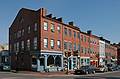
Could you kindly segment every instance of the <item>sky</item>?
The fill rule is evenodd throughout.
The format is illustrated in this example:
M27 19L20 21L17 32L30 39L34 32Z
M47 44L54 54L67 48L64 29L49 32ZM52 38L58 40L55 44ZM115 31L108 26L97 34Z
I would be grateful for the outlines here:
M0 0L0 44L3 44L8 43L9 33L9 28L18 12L21 8L26 8L30 9L37 10L42 7L47 9L48 11L48 13L52 13L54 16L59 17L63 17L63 21L66 23L71 22L69 21L74 21L75 25L79 27L81 30L82 31L86 32L88 30L92 30L92 34L94 34L98 36L102 36L106 39L110 40L112 43L116 43L120 42L120 5L120 0Z

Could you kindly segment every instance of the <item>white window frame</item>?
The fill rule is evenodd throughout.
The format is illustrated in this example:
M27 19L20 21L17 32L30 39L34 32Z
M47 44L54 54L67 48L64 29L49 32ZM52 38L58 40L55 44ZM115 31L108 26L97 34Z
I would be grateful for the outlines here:
M51 39L50 41L50 45L53 50L54 47L54 39Z
M48 22L44 22L43 24L44 28L44 30L46 30L47 32L48 28Z
M48 48L48 38L44 38L44 42L43 40L44 44L44 48Z

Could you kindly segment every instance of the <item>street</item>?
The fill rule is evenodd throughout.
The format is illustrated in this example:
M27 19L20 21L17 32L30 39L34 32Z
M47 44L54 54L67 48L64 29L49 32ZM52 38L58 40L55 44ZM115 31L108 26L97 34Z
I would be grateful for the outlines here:
M72 74L68 75L66 75L62 74L64 75L60 75L58 74L59 75L49 74L43 74L43 75L39 73L25 73L19 72L19 73L5 72L0 72L0 79L120 79L120 71L116 71L114 72L99 73L86 75L70 75Z

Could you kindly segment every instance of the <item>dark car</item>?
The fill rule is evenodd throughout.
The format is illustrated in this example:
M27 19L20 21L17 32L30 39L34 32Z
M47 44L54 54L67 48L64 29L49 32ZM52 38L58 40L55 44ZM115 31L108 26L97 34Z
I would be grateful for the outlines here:
M114 71L118 70L118 69L117 65L111 64L107 64L108 70L109 71Z
M95 67L87 65L88 66L82 66L80 67L82 68L78 69L75 70L75 74L89 74L93 73L94 75L95 71Z
M3 69L3 63L0 63L0 71L4 70Z
M97 72L107 72L108 71L108 67L105 65L100 65L94 70Z

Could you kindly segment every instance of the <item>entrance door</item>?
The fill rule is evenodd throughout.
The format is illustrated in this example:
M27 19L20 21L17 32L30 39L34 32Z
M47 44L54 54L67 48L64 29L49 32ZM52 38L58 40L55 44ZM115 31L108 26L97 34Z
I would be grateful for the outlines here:
M39 66L40 71L44 71L45 67L45 63L44 59L45 61L44 57L41 57L40 60L40 68Z
M71 70L71 63L72 65L71 61L72 62L70 58L69 60L69 70Z

